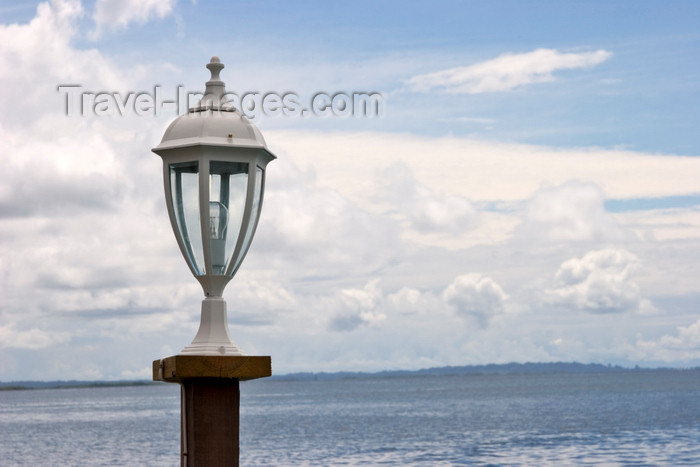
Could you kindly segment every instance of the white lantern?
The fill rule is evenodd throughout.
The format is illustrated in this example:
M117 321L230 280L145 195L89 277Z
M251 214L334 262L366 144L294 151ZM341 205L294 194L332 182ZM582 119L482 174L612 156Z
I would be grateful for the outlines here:
M183 350L180 354L211 355L243 355L230 338L226 318L226 304L222 297L224 288L239 268L251 244L260 216L264 192L265 170L268 163L276 158L268 149L259 130L225 100L225 84L219 79L219 73L224 66L217 57L213 57L207 67L211 72L211 78L206 84L205 94L199 104L172 122L166 131L161 142L153 151L162 157L165 194L170 220L180 249L190 269L205 290L200 328L193 342Z

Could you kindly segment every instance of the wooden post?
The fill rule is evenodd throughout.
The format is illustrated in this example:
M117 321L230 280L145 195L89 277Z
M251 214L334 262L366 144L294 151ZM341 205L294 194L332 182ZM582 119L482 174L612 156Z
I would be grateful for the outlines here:
M267 356L211 356L177 355L153 361L153 380L177 383L181 384L181 466L234 467L239 466L239 410L240 404L239 381L271 376L271 358Z

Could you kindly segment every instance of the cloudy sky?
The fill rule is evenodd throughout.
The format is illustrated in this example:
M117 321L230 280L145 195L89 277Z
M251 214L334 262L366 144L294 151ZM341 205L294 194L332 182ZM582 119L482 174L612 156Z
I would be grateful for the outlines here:
M226 289L231 335L248 354L273 356L273 372L404 369L517 361L575 361L647 366L700 366L700 4L691 1L637 2L498 1L490 2L216 2L204 0L57 0L43 3L11 0L0 2L0 380L101 379L150 378L151 360L175 354L192 340L197 329L202 292L178 250L165 209L160 158L151 152L182 104L162 103L203 89L210 57L217 54L226 66L221 75L229 92L250 96L248 111L279 159L269 165L265 203L257 235L241 270ZM379 117L339 108L313 113L313 98L320 93L330 96L377 93ZM298 113L266 115L258 98L269 93L295 96Z

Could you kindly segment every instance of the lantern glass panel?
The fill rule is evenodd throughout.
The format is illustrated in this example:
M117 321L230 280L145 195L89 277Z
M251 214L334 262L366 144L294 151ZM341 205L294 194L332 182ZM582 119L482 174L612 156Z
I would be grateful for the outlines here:
M263 169L257 166L256 167L255 183L254 192L254 197L252 201L251 214L245 233L239 256L236 261L233 271L235 272L240 265L251 243L256 227L262 205L261 202L264 183L263 176Z
M210 184L209 215L209 233L210 237L212 274L223 275L232 258L241 230L246 201L248 178L248 168L249 164L236 162L210 161Z
M198 180L199 164L195 161L190 162L174 163L169 165L170 171L170 188L174 215L179 236L185 249L186 258L197 275L204 275L204 260L199 211L199 185Z

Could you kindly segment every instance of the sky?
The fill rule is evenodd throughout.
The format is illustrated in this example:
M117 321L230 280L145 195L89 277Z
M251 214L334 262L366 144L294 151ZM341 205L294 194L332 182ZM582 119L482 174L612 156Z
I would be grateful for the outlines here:
M220 75L279 159L268 165L264 205L256 236L241 269L225 289L231 336L247 355L272 355L273 373L391 370L490 363L572 361L633 366L695 367L700 363L700 5L695 1L630 1L224 2L180 0L12 1L0 4L0 380L150 379L152 360L176 354L192 340L198 328L202 291L179 252L165 208L161 159L151 152L170 123L210 78L205 66L215 54L226 65ZM354 105L354 96L373 96L375 106Z

